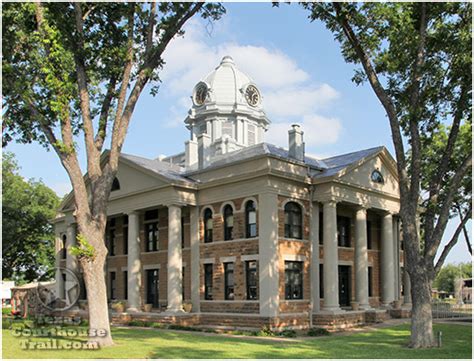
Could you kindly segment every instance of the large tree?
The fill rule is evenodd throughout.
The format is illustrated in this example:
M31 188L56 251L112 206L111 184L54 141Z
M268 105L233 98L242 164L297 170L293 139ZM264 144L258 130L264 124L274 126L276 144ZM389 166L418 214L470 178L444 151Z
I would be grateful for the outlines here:
M6 152L2 156L2 278L14 280L19 283L31 282L38 279L42 274L54 265L54 231L50 221L54 216L60 201L58 196L53 191L40 181L26 180L19 174L19 168L12 153Z
M411 347L432 347L434 342L432 327L431 302L431 286L448 253L457 241L463 228L471 217L471 119L472 115L471 102L471 27L472 19L470 3L391 3L387 2L369 3L333 3L306 3L302 5L310 12L310 20L322 20L341 45L343 57L347 62L359 65L353 79L357 84L368 82L384 109L389 121L397 161L400 195L400 213L408 273L410 277L413 307L412 312ZM437 255L448 221L459 213L458 228L438 258ZM421 208L421 227L416 223Z
M156 94L160 69L164 66L163 53L173 37L183 35L183 25L197 13L209 21L217 20L225 10L220 4L155 2L147 3L124 2L110 3L37 3L8 3L3 5L3 84L4 110L3 139L5 143L12 139L25 143L36 141L54 149L72 184L75 204L74 215L77 223L79 247L76 251L83 272L89 306L89 323L91 329L103 329L107 331L107 337L90 339L104 346L112 344L107 307L106 287L103 272L107 251L104 241L107 203L113 180L117 171L119 157L136 104L148 83L152 92ZM83 136L87 161L87 174L84 178L77 155L78 136ZM109 141L109 151L103 156L104 145Z

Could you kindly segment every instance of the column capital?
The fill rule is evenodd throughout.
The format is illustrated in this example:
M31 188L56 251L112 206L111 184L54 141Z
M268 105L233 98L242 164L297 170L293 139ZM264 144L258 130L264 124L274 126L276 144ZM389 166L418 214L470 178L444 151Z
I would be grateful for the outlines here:
M338 202L336 199L332 198L330 199L329 199L322 201L324 207L325 206L336 206Z
M140 212L137 210L129 210L122 212L128 216L138 216Z
M356 213L363 212L365 214L367 213L368 207L365 205L356 205L355 208Z
M177 202L168 202L170 203L166 203L165 206L169 208L174 207L179 208L181 208L187 205L185 203Z

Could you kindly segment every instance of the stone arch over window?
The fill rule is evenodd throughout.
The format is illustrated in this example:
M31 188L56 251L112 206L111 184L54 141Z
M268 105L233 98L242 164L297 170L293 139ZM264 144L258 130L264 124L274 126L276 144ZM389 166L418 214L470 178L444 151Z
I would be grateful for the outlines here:
M233 208L230 204L226 204L223 210L224 228L224 240L231 240L233 239L234 219L234 212Z
M244 204L245 208L245 226L246 238L252 238L257 237L257 206L256 202L252 199L248 199Z
M210 207L206 207L203 211L204 231L204 241L205 243L209 243L213 241L213 211Z
M111 190L112 191L120 190L120 183L117 177L115 177L112 183Z
M288 201L284 206L284 224L285 238L302 239L303 237L302 231L303 229L303 208L300 204L293 201Z

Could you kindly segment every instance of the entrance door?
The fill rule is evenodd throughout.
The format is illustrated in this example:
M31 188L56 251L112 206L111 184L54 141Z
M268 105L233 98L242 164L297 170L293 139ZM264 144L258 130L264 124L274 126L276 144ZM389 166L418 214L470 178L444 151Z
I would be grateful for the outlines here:
M159 270L157 269L146 270L147 280L147 303L153 305L153 308L158 308L159 306Z
M351 266L338 266L339 282L339 300L340 306L350 306L351 292Z

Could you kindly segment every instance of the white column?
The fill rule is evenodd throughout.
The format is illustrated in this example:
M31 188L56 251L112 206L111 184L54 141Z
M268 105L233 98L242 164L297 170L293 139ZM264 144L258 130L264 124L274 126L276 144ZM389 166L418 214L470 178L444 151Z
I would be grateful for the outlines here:
M190 215L190 226L191 268L191 292L192 312L200 312L200 260L199 237L199 209L197 206L191 208Z
M367 239L367 217L365 208L359 207L356 212L355 229L355 281L356 301L358 302L361 309L370 309L368 290L368 262Z
M277 194L269 193L264 193L259 196L259 292L260 316L273 317L278 316L279 302L279 275L278 252L278 199Z
M319 204L315 202L312 204L311 225L310 231L311 233L311 242L312 248L311 252L312 256L311 261L311 283L312 309L313 313L316 313L320 311L320 299L319 290L320 286L319 281L319 227L321 226L319 223Z
M399 229L398 225L399 223L397 218L393 217L393 245L394 251L393 252L394 259L394 300L400 300L400 264L399 241Z
M71 247L76 246L77 242L76 237L77 237L76 230L76 224L72 223L67 226L66 237L66 245L67 249L66 266L67 268L72 271L78 276L78 265L76 257L71 255Z
M382 223L381 259L382 287L382 305L387 306L394 301L394 280L395 276L394 267L394 258L393 235L392 214L388 213L383 216Z
M140 292L141 284L141 264L140 255L141 251L140 247L139 228L139 216L137 212L128 213L128 248L127 265L128 287L128 311L132 311L136 312L140 310L141 306L141 296Z
M323 311L336 311L340 310L339 303L338 267L338 255L337 232L337 205L335 201L330 201L323 204L323 238L324 260L323 268L324 284L324 298Z
M167 287L167 311L172 312L182 312L182 259L181 236L181 208L176 205L168 205L168 246Z

